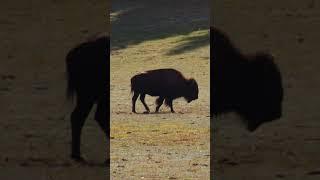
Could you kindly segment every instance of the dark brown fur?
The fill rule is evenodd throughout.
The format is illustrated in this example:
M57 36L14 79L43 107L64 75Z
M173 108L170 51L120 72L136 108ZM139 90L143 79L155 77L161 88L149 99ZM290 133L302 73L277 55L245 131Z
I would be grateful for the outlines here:
M262 52L250 55L243 55L238 49L234 47L232 43L226 35L221 31L215 28L210 28L211 34L211 84L212 88L211 101L213 109L212 110L212 114L217 115L224 113L233 111L239 113L248 123L248 131L254 131L263 123L280 118L282 114L282 109L283 91L280 71L274 62L274 59L272 55Z
M198 98L198 87L197 83L193 78L189 79L184 78L184 76L178 71L174 69L155 69L157 70L152 70L141 73L136 75L131 78L131 91L133 92L132 103L132 112L136 113L135 108L135 103L140 94L140 99L146 110L145 114L150 112L150 111L144 99L146 94L153 96L157 96L159 97L156 101L157 106L155 112L158 112L160 107L163 103L163 101L170 107L172 114L174 111L172 103L174 99L178 98L183 97L189 102Z
M107 103L109 102L107 92L108 94L108 79L109 75L108 71L109 67L109 54L110 50L109 41L109 37L103 36L104 37L99 37L83 43L70 50L66 58L66 69L68 77L68 83L67 94L69 98L76 94L77 100L77 104L71 116L72 138L72 142L71 157L76 160L81 161L85 160L81 157L80 148L80 143L81 131L86 119L94 104L97 104L97 109L95 115L95 119L105 134L108 139L109 137L109 121L107 117L108 112Z

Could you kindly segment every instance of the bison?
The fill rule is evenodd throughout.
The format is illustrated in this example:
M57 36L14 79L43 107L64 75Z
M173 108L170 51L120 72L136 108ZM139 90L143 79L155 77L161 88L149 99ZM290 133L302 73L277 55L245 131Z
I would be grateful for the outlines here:
M140 94L140 99L146 110L144 113L148 113L150 112L149 108L145 102L145 95L147 94L151 96L158 96L156 103L156 107L155 112L158 112L160 107L165 100L165 104L170 107L172 113L174 113L173 104L173 100L177 98L184 97L187 102L189 103L194 100L198 99L198 85L195 79L191 78L192 79L186 79L182 74L182 73L174 69L157 69L155 70L150 70L136 75L131 78L131 92L133 92L132 103L132 112L136 113L135 106L136 101Z
M108 71L109 67L109 55L110 51L109 38L108 36L100 36L83 43L82 43L69 51L66 57L67 87L67 95L70 99L75 94L77 98L76 106L71 115L72 144L71 149L71 158L77 161L84 162L85 161L80 152L80 143L81 131L86 119L94 104L97 104L97 109L95 113L95 119L105 134L108 141L109 137L109 131L110 123L107 117L108 111L107 103L109 103L108 84L109 80L108 79L109 75Z
M217 115L229 112L237 112L247 124L247 129L252 132L256 130L263 123L275 120L282 116L282 109L283 91L281 74L279 69L274 62L274 57L268 53L260 52L244 55L239 49L235 48L229 38L223 32L216 28L212 27L210 28L211 34L210 40L212 46L210 50L211 62L211 84L212 88L211 101L212 107L211 115Z

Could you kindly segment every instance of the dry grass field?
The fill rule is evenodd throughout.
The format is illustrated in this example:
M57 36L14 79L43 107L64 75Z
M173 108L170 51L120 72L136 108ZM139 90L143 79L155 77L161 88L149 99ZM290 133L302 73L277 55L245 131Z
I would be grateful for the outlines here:
M178 43L183 43L185 38L200 36L204 34L208 34L208 30L191 33L186 36L177 37L145 42L125 49L112 52L111 67L111 117L112 121L111 128L111 158L112 162L111 167L112 177L122 179L126 177L134 179L142 178L151 179L183 178L200 179L209 179L209 120L209 50L208 46L190 52L177 55L166 55L171 49L176 47ZM135 73L157 68L174 68L180 70L187 77L194 77L197 81L199 85L199 99L189 104L182 99L174 101L175 114L171 113L168 107L162 106L159 114L135 114L131 113L130 79ZM155 108L154 97L147 96L146 101L153 112ZM137 112L143 113L144 110L141 102L137 100Z
M126 1L118 1L113 4L113 10L111 16L112 29L111 36L111 44L113 49L111 53L111 161L111 179L209 179L210 158L209 145L210 138L209 99L209 75L210 71L209 62L209 22L207 5L198 1L183 2L179 0L174 2L164 1L154 2L142 1L130 4ZM171 113L169 107L161 106L159 114L131 114L130 78L137 73L156 68L174 68L180 71L188 78L192 77L197 80L199 87L199 99L189 104L182 99L174 100L175 115ZM152 112L155 110L155 97L146 96L146 101ZM144 112L142 104L138 99L137 104L137 112Z

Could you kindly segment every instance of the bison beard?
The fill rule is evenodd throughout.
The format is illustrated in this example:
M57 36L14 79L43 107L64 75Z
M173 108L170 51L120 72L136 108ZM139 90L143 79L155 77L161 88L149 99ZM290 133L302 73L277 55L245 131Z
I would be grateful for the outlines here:
M180 97L184 97L187 101L189 103L194 100L198 99L198 87L197 83L193 78L189 79L184 78L184 77L179 71L172 69L155 69L157 70L152 70L141 73L136 75L131 78L131 92L133 92L132 103L132 112L136 113L135 107L136 101L140 94L140 99L146 110L144 113L149 113L150 109L145 102L145 95L147 94L151 96L158 96L156 103L156 108L155 112L158 112L160 107L165 100L165 104L170 107L172 113L174 113L173 104L173 100Z
M211 98L212 108L211 115L217 115L229 112L236 112L241 115L247 124L247 129L250 131L254 131L265 122L272 121L281 117L282 111L283 90L281 76L279 69L275 64L271 55L264 53L258 53L251 55L244 55L237 49L233 46L231 42L225 34L215 28L211 27L210 30L212 35L211 35L210 39L212 47L210 51L211 57L211 81L212 91Z
M108 110L107 106L108 98L107 92L108 90L108 77L109 53L110 49L109 42L109 37L104 36L102 37L98 37L87 42L81 44L70 50L66 58L66 69L68 77L67 81L68 83L67 96L71 97L75 94L77 98L77 103L75 108L71 115L72 141L71 158L77 161L83 162L86 161L82 158L80 150L80 143L81 131L86 119L94 104L97 104L97 109L95 115L95 119L105 134L107 139L109 136L109 122L107 118Z

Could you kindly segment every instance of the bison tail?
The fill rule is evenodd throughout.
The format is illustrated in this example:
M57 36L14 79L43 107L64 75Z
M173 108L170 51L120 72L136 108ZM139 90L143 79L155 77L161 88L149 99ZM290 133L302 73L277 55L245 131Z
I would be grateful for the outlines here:
M133 93L135 88L134 89L135 85L134 77L132 77L131 80L131 89L130 94L132 94Z
M139 80L139 76L135 75L137 76L133 76L131 79L131 94L135 92L138 92L139 90L140 84L142 83L138 82L141 80Z
M75 88L73 74L72 72L74 67L72 65L72 60L73 60L71 52L69 52L66 58L66 70L67 86L66 95L67 99L73 99L74 94L75 92Z

